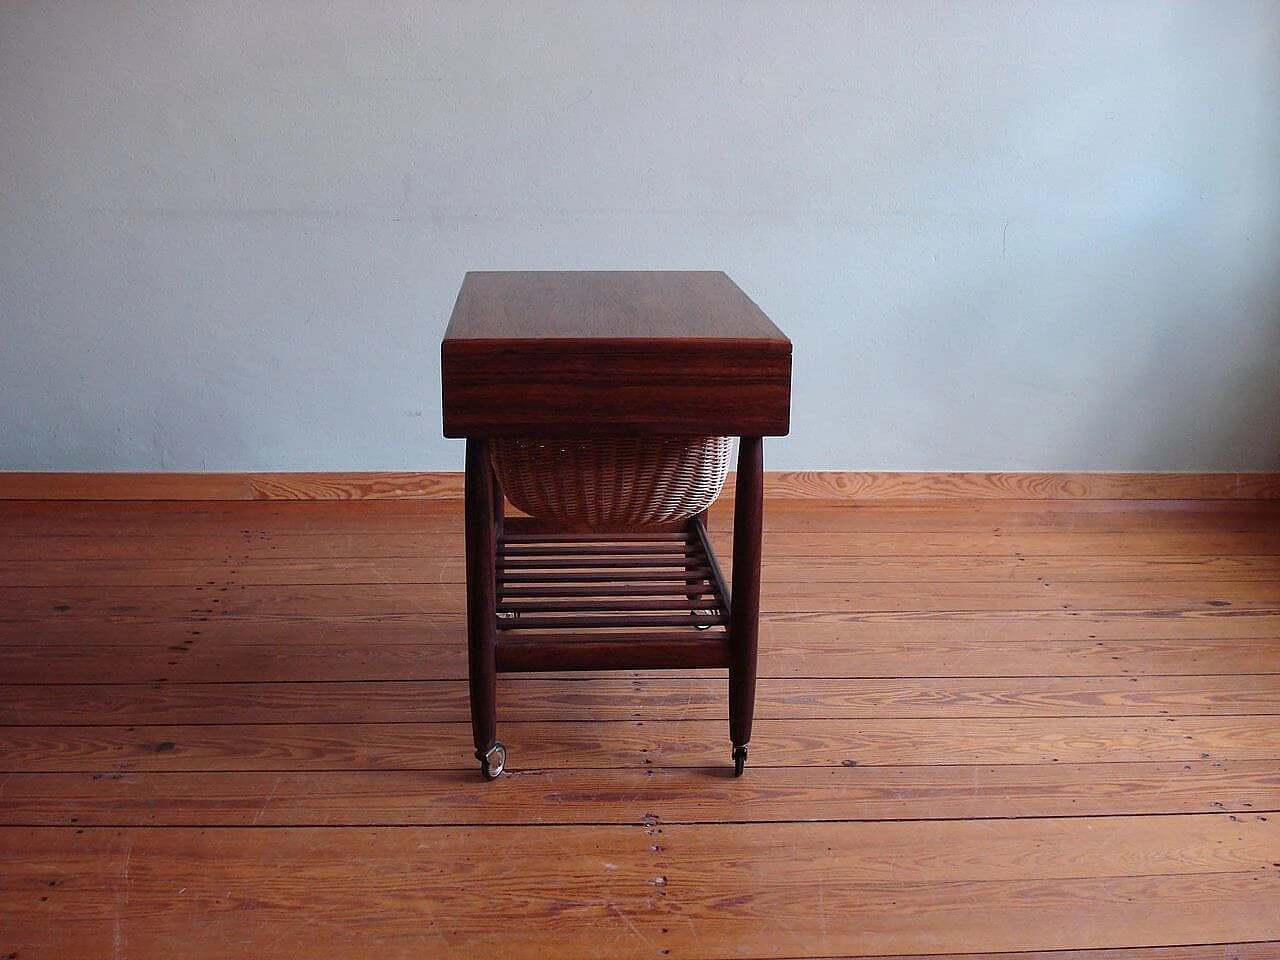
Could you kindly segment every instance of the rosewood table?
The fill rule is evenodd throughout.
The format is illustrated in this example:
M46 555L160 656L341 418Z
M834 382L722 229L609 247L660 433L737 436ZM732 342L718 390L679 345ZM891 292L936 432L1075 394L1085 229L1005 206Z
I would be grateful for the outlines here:
M466 275L442 344L443 434L466 439L465 498L469 690L476 757L488 779L502 773L507 750L496 738L496 676L498 672L727 667L729 679L729 726L736 774L742 773L751 731L756 673L763 490L762 438L789 432L791 342L725 274L718 272L471 272ZM645 437L738 437L731 591L707 535L705 510L685 520L639 528L577 529L535 517L505 516L503 491L491 459L491 444L517 438Z

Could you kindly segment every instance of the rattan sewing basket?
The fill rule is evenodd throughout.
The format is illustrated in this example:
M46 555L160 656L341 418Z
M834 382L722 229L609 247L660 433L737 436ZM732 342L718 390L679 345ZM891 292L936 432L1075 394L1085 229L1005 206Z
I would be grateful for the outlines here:
M491 442L491 460L505 496L516 507L534 517L574 527L640 527L681 521L706 509L719 496L727 476L733 437L640 436L538 439L502 439Z

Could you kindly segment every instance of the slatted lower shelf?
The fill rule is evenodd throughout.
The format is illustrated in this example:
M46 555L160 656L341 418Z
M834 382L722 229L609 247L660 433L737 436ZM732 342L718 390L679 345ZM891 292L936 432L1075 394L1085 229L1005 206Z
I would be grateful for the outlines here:
M569 534L547 531L543 525L512 519L498 547L497 580L497 668L503 672L546 670L722 667L728 665L728 591L700 519L691 520L683 529L666 529L650 533L602 534Z

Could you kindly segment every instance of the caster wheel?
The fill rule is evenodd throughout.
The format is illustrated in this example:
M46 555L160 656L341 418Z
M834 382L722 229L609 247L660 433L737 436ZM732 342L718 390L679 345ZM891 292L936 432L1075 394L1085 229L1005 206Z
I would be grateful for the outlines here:
M504 772L507 755L505 746L498 741L487 751L480 752L476 754L481 763L482 774L486 780L494 780Z
M700 609L691 611L691 615L696 618L701 617L713 617L718 615L719 611L715 609ZM694 624L695 629L702 631L711 629L712 624L708 623L695 623Z
M733 747L734 776L739 777L743 775L745 764L747 758L748 750L747 745L742 745Z

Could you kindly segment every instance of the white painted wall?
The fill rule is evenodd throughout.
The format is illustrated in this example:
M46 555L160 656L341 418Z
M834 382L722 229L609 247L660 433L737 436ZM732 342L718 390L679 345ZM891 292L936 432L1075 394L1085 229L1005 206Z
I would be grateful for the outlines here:
M724 268L795 340L794 436L769 447L771 468L1257 470L1280 468L1280 4L1261 0L829 0L537 0L426 2L411 0L0 0L0 468L43 470L459 469L461 446L440 439L438 341L466 268Z

